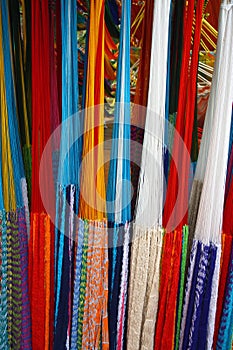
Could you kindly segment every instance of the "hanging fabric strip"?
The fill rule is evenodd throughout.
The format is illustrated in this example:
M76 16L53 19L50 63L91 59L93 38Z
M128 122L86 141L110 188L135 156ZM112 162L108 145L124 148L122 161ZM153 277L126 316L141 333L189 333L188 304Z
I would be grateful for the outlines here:
M182 228L186 222L186 217L188 198L188 182L190 162L190 157L194 112L196 89L196 77L198 62L198 53L200 41L203 0L196 2L196 9L194 1L188 2L183 15L184 20L183 43L183 56L181 70L180 85L177 116L176 121L176 128L174 135L173 148L163 217L163 221L167 232L165 236L169 234L162 259L162 265L161 276L167 276L161 279L160 288L160 296L155 336L155 348L173 348L175 340L175 324L177 312L178 293L180 275L176 272L179 271L182 254ZM196 18L196 26L192 45L192 19L194 15ZM192 46L192 51L191 62L190 61L190 50ZM167 254L170 249L171 255ZM170 232L174 237L170 237Z
M85 135L83 143L83 159L81 179L81 188L80 209L79 213L82 218L97 219L102 219L106 210L105 207L105 197L104 174L103 163L104 117L103 109L104 95L104 0L99 0L95 5L93 1L90 4L89 45L88 50L87 71L86 100L85 123L84 127ZM89 174L88 178L85 175L87 170ZM87 157L89 150L92 153ZM94 155L96 160L94 167ZM98 177L96 175L98 168Z
M47 349L51 348L52 339L50 337L53 326L51 323L50 301L53 295L53 290L54 286L51 282L53 274L49 266L51 261L51 253L53 250L53 231L49 216L45 212L40 193L40 184L39 180L40 168L40 163L43 151L51 133L51 105L50 82L50 29L49 6L48 1L42 1L36 0L31 3L31 27L32 45L31 49L32 61L32 187L31 210L31 226L29 246L29 264L30 296L32 319L32 347ZM55 197L54 190L52 164L52 153L47 153L47 167L43 171L43 178L47 180L43 182L45 196L48 203L52 203Z
M124 223L131 220L131 214L129 202L131 197L130 190L130 166L129 168L130 160L129 161L130 153L130 87L130 13L131 3L129 0L125 0L122 5L122 11L120 41L120 45L118 61L118 78L117 82L116 101L113 130L113 135L111 157L110 163L107 196L107 200L110 204L108 211L108 220L111 222Z
M193 129L194 113L196 90L196 77L198 65L198 57L202 18L202 11L204 0L199 0L196 5L196 10L194 7L194 1L189 1L183 15L184 21L184 29L183 34L184 38L183 49L183 56L181 70L178 106L176 122L176 127L177 133L184 139L184 145L181 145L175 133L171 163L167 188L166 203L165 201L163 220L164 224L168 231L172 231L175 227L182 229L182 226L187 223L187 212L185 209L188 202L188 184L190 163L190 159L187 159L186 147L189 153L191 152L192 133ZM192 49L191 64L190 61L190 57L192 30L192 19L195 14L195 30ZM178 180L179 182L179 186L182 186L182 195L178 204L177 202ZM176 169L176 164L182 164L182 169ZM180 218L180 222L178 226L176 225L176 217ZM178 177L178 172L179 170L179 180Z
M77 38L77 1L71 1L69 2L61 0L61 25L62 47L62 120L61 131L60 154L58 170L58 175L56 219L56 232L55 263L56 277L55 318L54 322L55 326L54 345L57 349L63 349L69 345L70 341L72 317L72 277L74 266L74 262L73 258L76 221L77 206L79 201L79 190L78 186L79 180L78 174L79 170L81 154L80 125L80 117L78 113L78 61Z
M233 91L233 52L229 48L233 46L233 42L231 34L233 26L233 4L221 6L219 22L220 29L223 33L224 39L222 44L218 49L223 52L221 63L219 61L218 81L218 88L219 94L216 99L214 124L213 125L213 133L211 137L209 156L207 163L206 175L204 180L202 193L197 220L196 229L197 234L201 234L202 230L206 233L210 232L210 239L218 245L221 244L220 232L222 224L225 184L229 142L231 120ZM211 348L212 344L214 329L213 321L215 317L210 315L208 322L210 328L207 336L208 348ZM212 296L213 304L211 308L213 315L215 315L217 298L217 286L212 291ZM205 200L208 207L209 215L204 217L204 213L206 210L204 206ZM222 115L226 116L224 122L220 116ZM203 193L206 182L206 191ZM219 263L216 267L219 271ZM209 203L213 204L209 208ZM218 275L215 278L217 281ZM224 96L223 99L219 97ZM215 141L218 146L214 144ZM229 69L225 67L230 67Z
M80 183L80 193L79 216L85 223L82 264L81 269L80 299L79 304L78 327L78 332L77 343L79 348L86 349L90 348L98 349L101 343L103 349L109 349L108 328L108 314L107 310L108 296L108 264L107 243L108 245L105 214L106 208L104 168L104 150L103 146L104 138L104 40L105 36L104 27L104 0L90 1L89 15L88 48L86 82L84 121L84 129L81 178ZM84 276L85 283L81 277Z
M208 269L198 265L198 261L191 263L194 265L192 269L197 276L202 276L202 282L200 286L211 286L210 295L205 301L205 310L200 308L200 304L196 305L195 309L184 307L182 324L186 324L184 333L183 334L184 327L181 333L181 345L183 340L183 350L189 344L190 347L196 347L196 335L199 327L195 320L202 318L208 318L207 329L206 343L201 345L211 350L213 340L215 313L217 300L220 259L221 235L226 174L228 154L230 130L232 107L233 86L232 73L233 51L228 48L233 46L231 33L232 31L232 5L222 5L219 24L220 28L220 35L218 49L223 55L217 55L219 62L216 62L216 77L218 83L217 87L213 122L207 159L207 163L200 200L195 231L195 237L208 253L211 259L212 246L216 251L215 262L209 263ZM198 293L203 295L203 290L199 288L199 281L195 282L194 276L191 289L190 284L191 279L187 282L190 293L196 289ZM186 295L185 305L190 305L193 301L191 294ZM221 116L224 116L224 122ZM206 276L204 272L208 272Z
M130 203L131 197L130 170L130 32L131 0L123 0L122 5L120 39L118 62L117 83L116 96L111 155L108 179L107 198L107 206L109 225L109 231L113 236L114 245L109 250L109 255L113 254L112 265L110 268L112 275L112 282L110 281L112 288L109 301L109 313L110 347L121 350L123 348L124 332L127 298L128 264L130 230L129 223L131 219L131 207ZM117 280L120 287L116 285Z
M189 220L188 218L190 229L190 242L192 241L194 234L199 204L205 173L211 138L213 125L215 106L217 99L217 95L219 80L219 74L217 74L220 68L220 64L223 59L224 52L222 48L224 37L224 31L222 27L219 27L218 38L218 48L216 54L215 64L215 68L213 72L213 76L211 86L211 91L210 96L208 101L208 105L206 113L204 127L202 135L202 140L199 153L193 184L190 197L189 210Z
M129 293L128 321L127 330L127 349L154 348L154 330L157 312L158 303L159 281L160 276L159 269L162 250L163 231L161 228L162 223L163 197L163 141L165 118L166 84L167 78L167 63L168 41L170 10L170 0L161 3L156 1L154 3L151 52L150 75L147 110L143 144L141 167L139 180L138 195L136 206L135 224L133 230L130 270Z

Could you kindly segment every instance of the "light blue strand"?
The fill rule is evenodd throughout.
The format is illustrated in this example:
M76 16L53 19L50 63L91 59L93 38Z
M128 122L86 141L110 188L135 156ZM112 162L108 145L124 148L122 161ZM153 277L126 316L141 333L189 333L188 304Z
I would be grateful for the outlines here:
M122 208L121 219L120 221L124 223L131 220L131 207L130 202L131 196L130 173L130 29L131 7L131 0L126 0L126 3L122 7L120 39L117 76L116 103L112 139L111 159L110 162L107 192L107 203L108 219L111 223L115 221L114 207L114 203L116 199L116 191L117 181L116 177L117 173L119 150L119 142L123 142L123 157L122 188ZM124 117L123 136L123 140L119 140L119 127L120 109L122 102L124 105ZM124 79L124 86L122 86L122 67L125 66ZM123 45L125 52L125 58L123 62ZM122 100L122 92L124 92L124 96Z
M112 135L111 159L110 161L108 179L107 191L106 196L107 202L108 222L115 222L115 217L114 208L116 197L116 178L118 161L117 156L118 158L119 128L119 123L120 107L119 103L121 98L121 92L122 70L122 56L123 34L123 29L120 32L120 42L118 58L117 75L116 98L116 104L114 114L114 121ZM122 20L124 16L124 6L122 6ZM120 27L123 28L123 20Z
M131 16L131 1L129 0L126 3L126 14L125 12L126 20L126 24L124 45L126 50L126 58L125 67L126 65L125 74L125 113L124 134L123 169L123 186L122 191L123 197L122 202L123 206L122 221L123 223L127 222L131 220L131 202L130 204L131 196L131 184L130 179L131 181L130 172L130 143L131 129L130 122L131 118L130 111L130 38Z
M81 151L79 142L75 142L80 135L80 118L78 114L78 59L77 36L77 2L74 0L68 1L62 0L61 5L62 42L62 122L63 122L61 134L60 161L59 166L58 179L59 183L66 186L68 185L77 183L78 172L80 163Z
M66 199L66 191L62 187L60 194L61 198L63 195L61 207L62 205L61 220L61 227L59 227L60 231L59 238L59 244L57 239L57 252L58 256L56 260L57 260L56 279L56 285L55 306L55 313L54 322L56 327L57 318L58 314L59 301L61 288L62 267L63 261L64 240L65 226L65 219Z
M81 113L78 115L78 103L79 99L78 88L78 58L77 35L77 4L76 0L61 0L61 18L62 40L62 124L61 133L60 154L58 172L58 186L56 204L56 226L55 249L55 293L56 297L55 306L55 327L57 321L62 278L62 270L64 247L64 236L67 223L66 220L66 190L71 184L75 186L75 201L76 211L78 210L79 200L79 170L81 162L82 150L82 122ZM75 274L75 284L74 295L79 295L79 280L77 280L80 273L80 268L77 263ZM79 244L82 240L82 231L78 233ZM80 256L76 255L76 260L79 261ZM78 249L77 254L80 254L80 249ZM76 322L79 316L76 315ZM72 326L72 334L73 332L73 324Z
M112 296L112 294L111 294L114 288L115 271L117 256L117 251L116 246L117 248L118 239L119 229L119 225L115 223L114 222L113 235L113 246L115 249L113 249L112 264L112 274L111 279L110 300Z
M131 199L130 154L130 144L131 128L130 121L131 117L130 102L130 30L131 8L131 0L122 0L120 38L117 76L116 103L114 117L114 121L112 137L112 144L110 164L107 191L107 206L108 218L111 228L113 222L113 235L112 264L111 269L112 273L111 280L111 284L109 293L110 309L110 318L111 316L111 305L113 305L113 315L119 317L119 296L121 296L126 301L127 295L123 295L122 282L120 289L120 295L116 296L113 297L115 275L117 262L117 249L120 226L131 220ZM117 181L122 182L121 193L117 193L120 197L122 207L119 209L121 210L120 217L116 211L116 192L118 184ZM116 177L119 170L120 157L122 157L122 172L120 180ZM117 339L115 335L111 335L112 348L115 348ZM128 263L128 256L125 256L121 263ZM120 131L123 127L123 134L120 139ZM123 123L123 125L120 125L120 116ZM117 302L118 310L114 309ZM120 148L122 148L122 156L120 153ZM123 119L121 114L119 113L123 113Z

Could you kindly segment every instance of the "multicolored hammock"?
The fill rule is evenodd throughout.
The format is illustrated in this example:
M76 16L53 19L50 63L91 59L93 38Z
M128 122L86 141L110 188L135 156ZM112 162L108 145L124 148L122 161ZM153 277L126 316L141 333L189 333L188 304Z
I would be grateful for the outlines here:
M15 95L15 91L12 60L12 44L9 31L9 11L7 1L1 1L0 12L0 85L1 97L0 101L1 105L1 142L0 151L2 164L0 174L1 229L0 233L1 247L1 263L0 267L1 285L1 300L0 319L1 331L0 346L2 349L19 348L31 349L31 325L28 286L28 233L27 228L29 224L26 213L28 212L27 189L23 166L23 162L20 143Z
M221 1L217 50L215 55L217 32L213 27L211 6L218 8L220 2L185 0L181 1L79 0L33 0L2 0L0 4L0 293L0 349L186 349L228 349L232 348L233 316L232 270L233 248L232 238L233 158L233 125L232 121L233 81L232 1ZM110 116L113 120L112 144L110 162L104 155L105 139L111 128L106 122ZM207 67L217 56L214 69ZM206 90L211 90L207 107Z

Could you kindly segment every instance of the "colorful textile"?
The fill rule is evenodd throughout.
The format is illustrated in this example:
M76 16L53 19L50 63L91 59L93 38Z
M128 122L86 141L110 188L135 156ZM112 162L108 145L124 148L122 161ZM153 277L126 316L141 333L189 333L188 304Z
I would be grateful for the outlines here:
M159 294L158 296L160 278L159 277L161 253L162 253L163 235L163 231L152 229L146 232L141 228L136 226L135 225L132 240L130 267L129 294L128 314L127 339L127 349L139 349L144 347L152 350L154 346L154 330L157 312L158 302Z
M178 302L177 306L176 327L175 350L179 348L179 341L181 322L182 312L184 297L184 288L185 280L186 260L187 256L188 240L188 226L184 226L182 236L182 247L181 264L180 269L179 290Z
M223 233L222 246L222 252L221 261L220 276L218 290L218 295L217 306L215 324L215 331L213 344L216 346L217 340L220 324L221 316L224 303L224 297L227 285L228 265L229 267L230 261L231 252L232 244L232 237L228 235L224 234Z
M223 308L222 313L221 320L219 328L218 337L216 347L216 349L230 349L232 345L233 335L233 245L232 245L230 262L228 270L227 282L227 286L226 288Z
M82 333L82 349L92 349L99 350L100 339L102 344L102 349L109 349L108 328L108 314L107 310L108 296L108 263L107 236L106 221L88 221L88 244L87 255L86 278L85 299L83 312Z
M161 276L159 294L159 301L155 334L155 349L171 348L174 347L175 337L175 315L177 304L177 296L179 284L179 274L181 261L182 247L182 231L175 231L170 233L166 233L164 239L163 253L161 259Z
M0 314L0 330L1 334L0 341L0 350L9 349L8 334L8 314L7 291L7 274L8 270L7 247L7 235L6 218L6 214L3 210L0 213L0 239L1 253L1 257L0 282L1 280L0 287L0 301L1 305Z
M71 340L71 350L72 350L76 349L78 333L77 334L78 326L78 317L80 298L80 292L81 280L82 276L81 274L82 258L82 254L84 243L84 222L81 220L79 220L76 228L78 231L78 236L76 239L77 246L76 255L75 268L74 287L73 298L72 319Z

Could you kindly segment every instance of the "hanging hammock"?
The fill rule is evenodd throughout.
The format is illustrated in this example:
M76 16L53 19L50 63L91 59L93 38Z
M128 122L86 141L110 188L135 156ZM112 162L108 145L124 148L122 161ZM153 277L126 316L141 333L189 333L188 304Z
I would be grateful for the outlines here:
M205 132L206 139L203 140L203 148L202 157L198 160L203 163L203 158L206 157L207 162L202 164L207 164L205 172L202 169L203 177L203 181L195 229L195 237L190 258L190 265L186 287L186 291L182 322L180 342L180 348L185 349L189 346L190 348L211 349L213 341L216 306L218 287L220 262L221 234L226 174L230 131L232 107L232 72L226 67L232 67L232 45L232 5L226 5L222 4L220 12L218 46L215 69L215 78L213 82L216 86L212 85L211 93L215 94L216 99L209 98L213 102L213 106L209 107L209 111L204 128L212 121L212 128Z
M109 294L109 319L110 347L113 349L123 349L127 299L128 269L131 211L130 202L131 198L130 175L130 24L131 4L131 0L123 0L122 5L120 39L120 44L118 62L117 83L115 109L112 139L112 146L109 171L107 193L107 206L109 226L109 242L110 246L109 253L109 268L110 274L109 283L110 287Z
M151 52L150 77L146 118L139 183L135 220L133 231L130 267L129 294L128 319L127 332L127 349L134 349L147 348L152 349L154 345L154 330L156 318L158 302L160 258L161 257L163 233L162 226L162 204L163 182L163 139L165 120L165 108L167 64L168 37L170 5L170 0L162 4L155 1L153 12L153 22ZM161 41L154 40L156 37L160 37ZM151 153L153 149L156 150L156 154Z
M0 61L1 121L1 159L2 163L1 176L1 287L1 345L4 348L22 348L29 349L31 345L29 296L28 291L28 272L27 268L28 260L27 252L28 244L28 234L27 229L28 225L26 212L28 212L27 190L20 143L15 94L15 89L13 77L12 56L12 45L10 37L9 16L9 11L6 0L1 2L0 13Z

